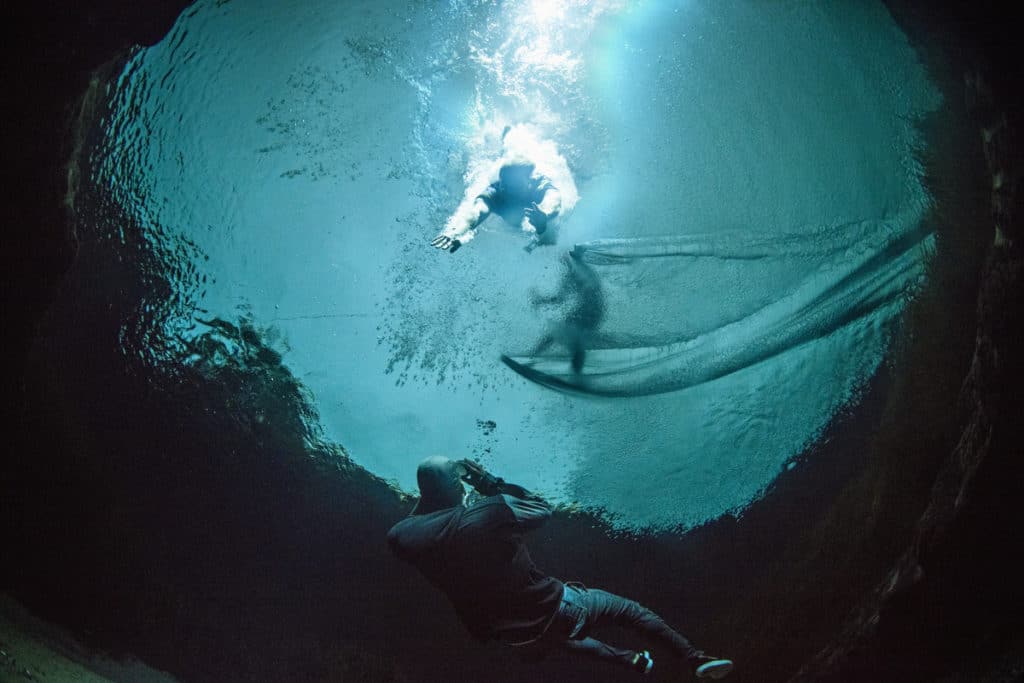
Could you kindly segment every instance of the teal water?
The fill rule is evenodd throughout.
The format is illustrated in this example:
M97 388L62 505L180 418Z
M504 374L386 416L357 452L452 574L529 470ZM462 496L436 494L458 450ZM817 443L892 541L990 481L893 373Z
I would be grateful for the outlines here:
M891 326L924 272L930 241L923 219L930 200L920 181L914 122L940 104L910 46L880 3L611 2L281 3L254 1L194 4L162 42L134 54L108 93L112 104L94 150L93 192L110 193L146 239L156 245L178 275L172 291L152 292L155 337L128 345L159 366L194 362L181 342L216 329L211 320L249 320L271 341L309 391L325 435L345 446L359 465L412 491L416 462L433 453L479 458L496 472L559 500L603 509L620 527L694 525L748 505L857 393L882 360ZM562 220L558 243L526 254L522 234L492 218L473 242L452 256L428 246L466 192L501 152L500 133L507 124L528 132L552 166L569 169L578 198ZM576 244L615 246L620 260L598 264L606 309L589 358L613 363L616 392L558 391L513 372L499 360L502 353L528 359L549 376L566 373L564 351L528 353L566 311L530 305L531 293L554 291L563 275L562 255ZM671 256L636 256L651 243L677 245Z

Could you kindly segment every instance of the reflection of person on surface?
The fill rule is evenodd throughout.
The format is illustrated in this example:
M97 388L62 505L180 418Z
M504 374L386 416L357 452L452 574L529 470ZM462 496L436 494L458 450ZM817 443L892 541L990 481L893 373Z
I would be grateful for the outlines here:
M467 197L449 219L444 230L431 240L431 245L439 249L445 249L452 253L475 236L476 228L494 212L499 215L508 223L519 227L532 238L526 249L530 251L539 244L554 242L554 223L561 210L562 204L561 194L549 178L538 171L534 162L520 154L507 154L498 163L498 177L484 191L472 198Z
M414 565L431 583L446 594L463 623L475 638L528 648L540 653L559 648L594 657L643 673L650 673L654 662L649 652L614 648L590 636L595 627L617 624L662 644L691 665L698 678L720 679L732 671L732 661L708 657L654 613L632 600L576 583L565 583L536 569L522 536L545 523L553 511L548 503L520 486L504 482L470 460L453 461L436 455L423 461L416 472L421 498L409 517L393 526L387 537L394 554ZM483 497L466 506L463 481L468 483Z
M572 368L577 373L581 372L584 363L587 343L592 339L605 314L605 302L599 278L591 266L580 259L578 252L574 250L562 256L561 261L564 268L562 279L556 292L545 297L531 292L531 302L534 306L568 304L569 308L563 320L553 324L545 336L532 351L531 355L539 355L553 344L560 343L570 351Z

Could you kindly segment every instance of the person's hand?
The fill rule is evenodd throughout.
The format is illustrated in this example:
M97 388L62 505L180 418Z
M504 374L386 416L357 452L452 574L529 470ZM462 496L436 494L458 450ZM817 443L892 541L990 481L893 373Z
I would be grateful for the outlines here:
M462 469L461 478L467 483L482 494L486 496L497 494L500 486L504 484L504 480L494 476L489 473L481 466L477 463L467 459L457 461L457 463Z
M457 464L461 466L463 470L462 478L468 482L481 479L487 475L487 473L481 465L469 459L457 460Z
M454 253L461 245L460 240L451 237L443 233L439 233L431 242L431 246L440 249L448 250L450 253Z
M541 234L546 230L549 218L547 214L542 210L536 202L532 202L530 206L525 209L524 214L527 219L536 230L537 234Z

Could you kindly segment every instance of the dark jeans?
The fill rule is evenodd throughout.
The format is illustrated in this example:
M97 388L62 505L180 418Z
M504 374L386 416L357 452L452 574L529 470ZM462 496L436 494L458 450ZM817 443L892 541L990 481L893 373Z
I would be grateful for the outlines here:
M599 589L588 589L579 584L566 584L560 607L543 640L551 644L559 643L564 647L574 652L629 666L636 653L632 650L616 648L594 638L589 635L592 629L603 624L612 624L634 630L664 645L681 658L693 659L701 655L686 638L667 625L661 617L636 602Z

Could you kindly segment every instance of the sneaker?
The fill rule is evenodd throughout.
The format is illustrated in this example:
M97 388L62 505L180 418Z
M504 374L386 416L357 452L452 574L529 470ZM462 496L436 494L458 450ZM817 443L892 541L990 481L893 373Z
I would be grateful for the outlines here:
M717 680L724 678L732 671L734 665L732 661L727 659L721 659L705 656L699 658L700 663L695 670L695 674L697 678L701 678Z
M653 659L648 651L646 651L636 653L631 662L631 668L644 674L649 674L653 668Z

